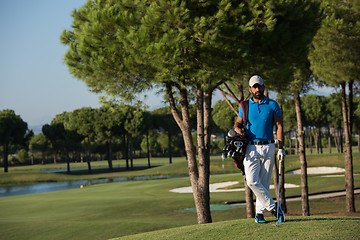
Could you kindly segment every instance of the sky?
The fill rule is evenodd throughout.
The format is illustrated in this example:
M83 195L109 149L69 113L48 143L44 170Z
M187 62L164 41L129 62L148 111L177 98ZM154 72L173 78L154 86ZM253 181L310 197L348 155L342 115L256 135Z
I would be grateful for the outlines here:
M52 120L56 115L65 111L69 112L82 107L90 107L97 108L101 106L99 102L99 95L92 93L82 81L72 77L63 59L68 47L60 44L60 35L64 29L71 29L72 20L71 12L85 4L86 0L0 0L0 88L0 111L4 109L11 109L27 123L30 129L38 128ZM153 92L148 92L146 102L150 110L164 106L162 98ZM219 93L213 97L213 103L221 98Z
M90 92L85 83L75 78L70 74L66 65L63 60L68 47L60 43L60 35L64 29L71 29L72 20L71 13L73 9L78 8L85 4L86 0L0 0L0 77L0 111L4 109L11 109L27 123L29 128L38 127L50 122L56 115L65 111L69 112L82 107L90 107L97 108L101 106L99 99L100 95ZM147 103L151 109L164 106L162 98L151 92L147 94Z

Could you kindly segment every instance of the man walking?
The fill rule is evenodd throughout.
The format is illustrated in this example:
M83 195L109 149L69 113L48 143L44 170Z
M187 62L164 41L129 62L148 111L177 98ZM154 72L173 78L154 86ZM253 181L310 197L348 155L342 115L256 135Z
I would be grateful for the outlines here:
M270 194L269 189L275 157L275 142L273 136L273 126L276 125L277 130L276 132L279 149L277 155L278 159L284 160L285 155L282 119L282 113L278 103L275 101L266 97L264 93L265 88L263 80L260 76L255 75L250 78L249 85L249 90L253 97L249 101L249 110L246 131L246 135L248 142L244 164L245 172L247 183L250 188L254 193L256 197L256 211L255 222L260 223L266 223L264 216L265 210L269 211L281 222L285 222L285 217L280 207L278 208ZM234 129L237 133L242 134L241 127L243 122L242 118L243 114L241 106L239 112L239 116L234 125Z

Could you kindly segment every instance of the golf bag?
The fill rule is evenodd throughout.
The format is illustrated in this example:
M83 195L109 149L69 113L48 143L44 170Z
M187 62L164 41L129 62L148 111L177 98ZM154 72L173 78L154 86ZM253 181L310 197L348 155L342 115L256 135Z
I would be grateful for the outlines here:
M226 144L223 150L222 158L224 159L228 157L231 157L236 167L242 171L243 175L245 175L243 161L245 157L247 144L246 131L246 126L248 118L249 102L247 101L242 101L241 104L243 115L243 123L241 127L242 132L243 134L241 135L236 132L233 129L229 130L228 134L225 138Z
M222 158L224 159L228 157L231 157L236 167L242 171L243 175L245 174L243 162L246 152L247 141L245 136L244 135L240 135L237 133L232 129L230 129L226 138L226 144L223 150Z

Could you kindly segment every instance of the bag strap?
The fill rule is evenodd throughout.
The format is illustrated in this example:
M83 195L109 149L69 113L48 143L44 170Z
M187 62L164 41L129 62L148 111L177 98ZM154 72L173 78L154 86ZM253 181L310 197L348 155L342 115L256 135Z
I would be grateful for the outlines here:
M249 101L247 100L245 101L241 101L240 103L242 108L243 116L243 125L244 129L246 129L247 121L248 121L249 105Z

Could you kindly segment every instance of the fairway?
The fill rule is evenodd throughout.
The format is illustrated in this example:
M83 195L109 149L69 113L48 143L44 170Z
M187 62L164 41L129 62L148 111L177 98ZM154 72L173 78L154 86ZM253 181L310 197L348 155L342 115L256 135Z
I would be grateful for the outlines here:
M170 193L168 189L179 184L188 183L188 179L177 179L175 180L164 180L142 181L93 185L82 189L76 189L38 194L0 198L1 213L0 220L0 232L5 239L103 239L156 229L160 226L164 228L197 223L195 213L175 213L176 209L192 206L192 195L183 195L173 199L175 193Z

